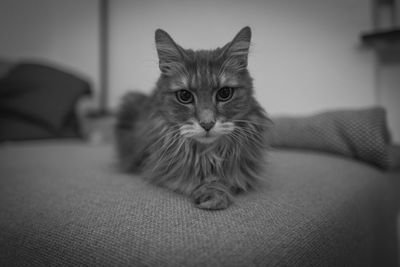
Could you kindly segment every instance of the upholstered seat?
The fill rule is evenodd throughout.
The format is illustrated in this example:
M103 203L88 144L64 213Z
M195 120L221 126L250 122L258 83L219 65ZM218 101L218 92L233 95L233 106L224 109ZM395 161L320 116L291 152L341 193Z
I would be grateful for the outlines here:
M254 191L237 197L234 204L226 210L208 211L195 208L189 200L183 196L147 184L139 177L119 172L114 161L113 148L108 145L91 145L74 141L49 141L1 145L0 153L0 266L54 266L59 265L82 266L396 266L396 205L394 181L399 176L398 172L385 172L358 161L320 153L278 150L270 152L266 182Z

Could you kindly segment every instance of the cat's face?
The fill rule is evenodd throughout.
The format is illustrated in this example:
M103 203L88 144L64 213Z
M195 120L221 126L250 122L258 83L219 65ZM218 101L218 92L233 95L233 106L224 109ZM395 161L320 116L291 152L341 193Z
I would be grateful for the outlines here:
M209 51L198 51L186 50L177 45L167 33L161 30L156 30L156 43L160 64L161 76L158 82L156 96L159 109L167 120L177 126L181 137L193 139L201 143L212 143L223 136L233 134L235 128L239 127L240 123L246 120L246 115L254 104L252 93L252 81L247 69L247 57L250 43L251 33L250 28L246 27L241 30L231 42L221 48Z

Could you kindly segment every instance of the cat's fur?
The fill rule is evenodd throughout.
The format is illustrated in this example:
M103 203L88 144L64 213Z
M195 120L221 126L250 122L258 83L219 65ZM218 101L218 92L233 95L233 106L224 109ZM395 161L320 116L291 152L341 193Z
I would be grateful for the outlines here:
M233 194L253 188L260 176L264 163L264 156L267 145L265 138L269 122L265 112L253 96L252 80L247 69L247 60L251 36L250 27L244 27L233 40L220 49L195 51L184 49L175 43L167 33L159 29L155 34L156 45L161 73L151 97L138 93L129 93L123 98L118 115L116 131L118 152L121 164L127 170L141 172L143 177L153 183L190 196L197 207L205 209L224 209L231 203ZM191 103L181 103L183 97L179 98L182 89L190 91L193 98ZM228 101L220 101L225 94L218 92L222 88L234 88L224 90L234 93ZM205 130L212 127L209 131Z

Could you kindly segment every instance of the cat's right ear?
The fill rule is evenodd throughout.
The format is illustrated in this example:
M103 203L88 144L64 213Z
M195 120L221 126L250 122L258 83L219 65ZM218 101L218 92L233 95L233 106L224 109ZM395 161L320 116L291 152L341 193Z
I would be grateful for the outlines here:
M183 53L184 53L182 48L176 44L169 34L163 30L157 29L155 33L155 40L159 61L159 67L162 73L167 75L171 74L175 70L176 70L182 66Z

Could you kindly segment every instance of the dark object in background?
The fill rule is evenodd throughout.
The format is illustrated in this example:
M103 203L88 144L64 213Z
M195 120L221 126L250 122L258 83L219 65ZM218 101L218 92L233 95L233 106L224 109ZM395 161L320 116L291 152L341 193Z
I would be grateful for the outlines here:
M72 74L51 66L34 63L22 63L17 65L7 73L7 75L0 80L0 141L10 141L55 138L81 137L80 127L78 117L76 113L76 106L80 98L91 93L91 88L89 83L85 80Z

